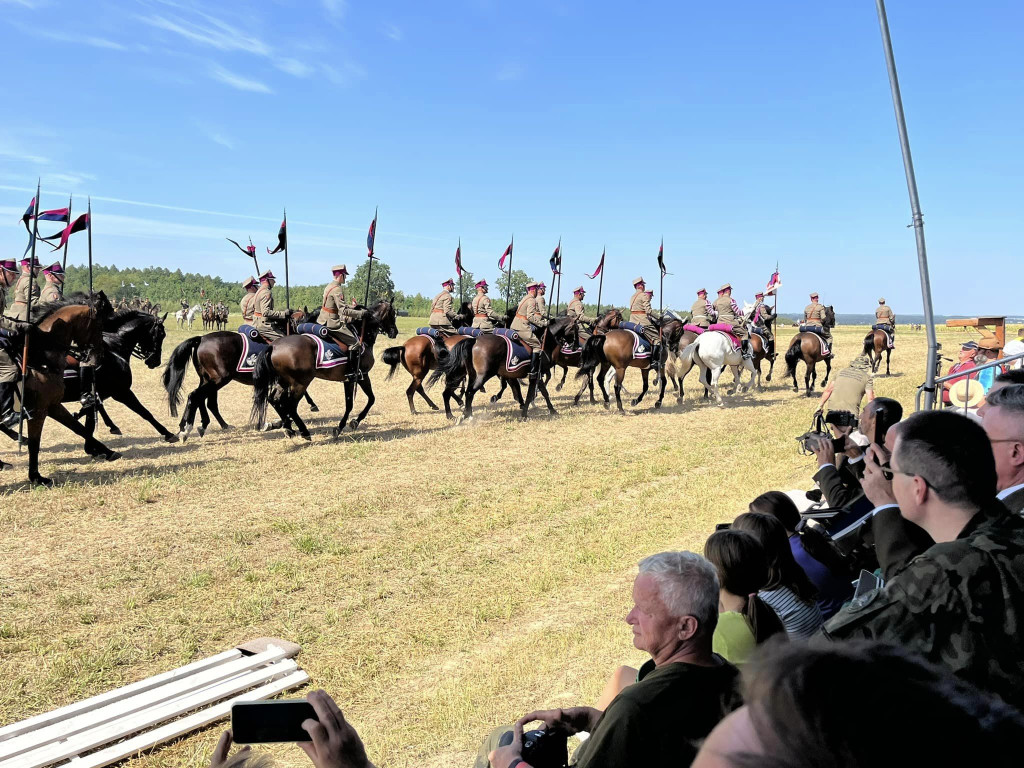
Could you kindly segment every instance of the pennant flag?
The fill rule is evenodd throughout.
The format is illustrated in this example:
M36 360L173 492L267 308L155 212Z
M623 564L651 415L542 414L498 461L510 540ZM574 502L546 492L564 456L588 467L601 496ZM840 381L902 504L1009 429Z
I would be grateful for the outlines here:
M512 255L513 249L513 245L514 244L510 243L499 260L498 266L500 270L504 271L504 264L507 258Z
M53 221L67 223L69 220L70 213L68 208L64 208L40 212L38 216L38 221Z
M661 272L661 276L663 277L667 274L667 270L665 266L663 250L663 240L659 249L657 261L658 261L658 265Z
M777 268L776 271L772 274L766 287L766 296L774 293L781 284L780 274Z
M554 251L549 261L549 265L554 276L560 274L561 261L560 244L559 244Z
M463 271L461 260L461 244L458 245L455 255L455 267L457 275L460 279L462 277Z
M58 244L53 247L54 251L58 250L66 244L70 236L77 232L85 230L89 227L89 214L85 213L80 215L74 222L70 224L60 232L48 237L38 238L47 242L60 238Z
M23 258L28 254L32 247L35 238L32 232L30 230L29 234L29 238L28 243L24 252L23 253Z
M35 210L36 199L33 197L25 213L21 218L24 225L31 235L31 230L28 223L33 217Z
M267 253L271 255L282 252L286 249L286 244L287 240L286 233L286 222L283 220L278 234L278 243L274 250L267 249Z
M225 238L230 242L234 244L238 249L248 256L255 260L256 255L256 251L255 246L251 244L248 246L243 247L236 241L230 238Z
M605 250L603 250L601 258L598 266L594 273L586 276L591 279L596 278L602 271L604 266L605 258Z
M373 259L374 255L375 232L376 228L376 214L370 225L367 238L368 257Z

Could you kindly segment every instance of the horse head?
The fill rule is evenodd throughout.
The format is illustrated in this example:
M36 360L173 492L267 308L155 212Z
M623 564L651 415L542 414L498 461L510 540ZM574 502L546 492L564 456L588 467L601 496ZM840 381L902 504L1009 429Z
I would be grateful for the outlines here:
M371 313L379 328L391 339L396 338L399 332L396 322L397 313L392 300L382 300L371 309Z
M551 321L548 327L549 335L559 340L563 339L566 335L576 330L578 323L577 317L574 315L569 316L561 316Z
M835 326L836 322L836 317L833 305L827 305L825 308L825 318L822 326L830 328Z
M164 323L167 316L166 311L162 317L154 316L152 320L147 321L148 335L145 346L141 343L137 345L143 360L148 368L155 369L161 365L162 347L166 334Z
M621 311L615 308L606 311L604 315L599 318L594 328L595 331L606 331L611 329L618 328L623 319Z
M474 311L470 302L462 302L458 315L462 325L468 326L472 324L474 317Z

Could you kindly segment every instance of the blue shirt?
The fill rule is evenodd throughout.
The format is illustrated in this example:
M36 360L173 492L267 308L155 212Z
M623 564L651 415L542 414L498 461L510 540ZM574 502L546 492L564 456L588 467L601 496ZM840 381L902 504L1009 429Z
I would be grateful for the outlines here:
M853 587L851 583L835 575L822 563L814 558L805 550L800 535L789 536L789 541L792 553L798 564L804 571L819 593L817 603L825 620L837 613L844 603L853 597Z

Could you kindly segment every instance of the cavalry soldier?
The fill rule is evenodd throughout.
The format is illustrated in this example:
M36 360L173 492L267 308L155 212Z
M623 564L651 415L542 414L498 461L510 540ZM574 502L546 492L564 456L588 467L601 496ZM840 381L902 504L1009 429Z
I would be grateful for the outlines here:
M661 347L657 323L661 319L652 308L650 298L646 291L645 281L641 276L632 281L636 290L630 300L630 321L641 326L645 337L653 344L652 359L656 365L660 367L661 357Z
M182 311L188 312L189 307L186 299L183 294L179 301ZM249 279L255 287L255 279L250 277ZM122 297L122 303L125 301ZM243 287L245 287L245 283L243 283Z
M755 301L754 306L749 316L751 323L754 327L765 339L767 343L766 347L770 345L774 345L774 337L772 333L772 323L776 319L776 315L772 311L764 302L764 292L757 292L754 297ZM770 350L766 348L766 353Z
M39 272L39 262L28 257L21 260L21 273L15 286L11 305L6 316L24 321L28 320L28 307L29 291L31 286L33 305L37 301L41 291L35 279Z
M546 285L543 281L537 284L537 292L536 301L539 312L547 317L547 306L545 297L546 291Z
M254 277L249 276L242 284L243 289L246 291L241 300L239 305L242 316L243 324L252 324L254 317L254 302L256 294L258 290L257 282ZM183 309L187 310L187 302L182 298Z
M811 303L805 307L805 323L818 325L822 327L822 335L826 342L829 348L829 358L833 357L831 329L825 327L824 323L826 316L826 307L819 302L819 295L816 291L810 294Z
M527 295L520 301L510 328L517 332L525 346L531 350L531 362L530 377L535 378L539 375L541 364L542 351L541 342L534 333L534 326L540 328L548 325L548 319L540 312L537 302L537 293L538 285L535 281L526 285Z
M429 320L429 326L440 332L444 336L453 335L458 332L453 325L453 321L458 319L458 315L453 310L453 298L451 291L454 287L454 280L450 278L441 283L443 290L434 298L431 308Z
M705 330L709 327L711 320L715 315L715 311L712 303L708 300L706 289L702 288L697 291L697 298L692 305L690 312L691 314L690 323Z
M892 309L885 302L885 297L879 299L879 307L875 310L876 321L876 325L885 325L890 337L894 338L895 333L896 319Z
M366 311L352 307L346 299L344 288L348 273L346 265L342 264L331 267L333 280L325 287L322 306L316 322L326 327L335 340L345 345L357 360L363 349L360 339L347 322L360 320L366 315Z
M16 263L12 260L4 260L0 262L0 313L3 313L6 308L7 302L7 292L11 285L15 282L18 271Z
M577 317L578 339L580 345L584 345L592 334L584 329L584 323L592 325L596 323L599 318L591 317L586 315L583 301L585 294L585 290L581 285L573 291L573 298L569 303L567 307L567 315Z
M58 302L62 300L63 288L65 274L60 262L56 262L43 270L44 279L46 283L43 288L40 295L39 303L47 303Z
M20 377L20 370L5 347L0 345L0 425L9 427L17 423L19 416L13 409L15 389ZM16 263L12 260L0 261L0 312L4 310L6 299L6 290L15 282L18 272ZM4 335L26 329L28 325L11 319L0 314L0 333Z
M275 320L287 320L288 315L286 311L275 310L272 290L277 280L269 268L259 276L260 286L253 300L253 325L266 341L271 342L281 338L283 334L269 322Z
M492 311L492 302L487 294L488 285L485 279L475 284L476 294L472 302L473 318L472 327L486 332L493 331L496 322L500 322L504 318Z
M743 358L751 358L749 339L749 333L740 308L731 294L732 290L731 284L726 283L718 291L718 297L714 303L713 307L718 317L718 323L726 323L731 325L733 334L741 339L741 347Z

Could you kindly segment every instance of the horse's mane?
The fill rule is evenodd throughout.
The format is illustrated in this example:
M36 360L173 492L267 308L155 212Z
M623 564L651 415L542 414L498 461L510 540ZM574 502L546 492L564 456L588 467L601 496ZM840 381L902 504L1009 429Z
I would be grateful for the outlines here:
M118 331L135 320L146 320L150 319L156 322L161 321L159 317L143 310L127 308L116 311L104 324L104 331L113 333Z
M59 301L34 304L31 310L30 320L35 323L40 322L58 310L68 306L92 306L92 302L88 296L81 292L76 292L68 296L64 297Z

